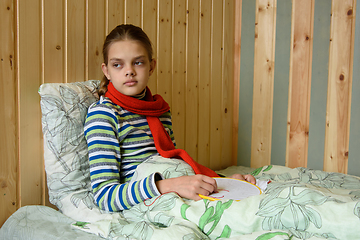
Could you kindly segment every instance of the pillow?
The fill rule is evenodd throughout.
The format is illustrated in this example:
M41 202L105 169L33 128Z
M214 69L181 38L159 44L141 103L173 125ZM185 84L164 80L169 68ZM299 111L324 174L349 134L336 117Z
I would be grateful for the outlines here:
M47 182L49 193L49 201L57 207L61 212L77 221L102 219L107 218L97 206L94 200L91 187L87 144L84 135L84 124L88 107L93 103L99 99L97 91L100 81L96 80L90 80L85 82L65 83L46 83L40 86L39 91L41 99L40 103L42 115L42 127L44 143L44 159Z

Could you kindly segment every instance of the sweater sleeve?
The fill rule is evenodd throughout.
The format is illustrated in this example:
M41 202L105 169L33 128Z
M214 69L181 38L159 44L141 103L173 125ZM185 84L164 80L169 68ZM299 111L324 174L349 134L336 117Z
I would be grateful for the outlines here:
M174 134L172 124L172 119L171 112L169 111L165 113L159 118L169 135L171 140L173 143L176 148L176 143Z
M162 175L158 173L154 173L147 177L138 181L132 181L121 184L120 176L121 162L120 147L118 138L118 121L115 113L113 109L105 105L99 104L95 104L89 108L84 127L84 133L87 141L89 153L90 177L95 201L102 210L111 211L119 211L130 208L135 205L149 198L160 195L155 182L162 179Z

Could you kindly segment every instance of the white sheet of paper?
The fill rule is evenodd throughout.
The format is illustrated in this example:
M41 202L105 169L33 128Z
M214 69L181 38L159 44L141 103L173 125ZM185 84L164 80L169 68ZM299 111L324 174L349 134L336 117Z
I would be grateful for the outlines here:
M230 199L237 200L241 200L248 197L261 194L261 191L259 187L248 182L236 179L228 178L214 178L217 182L218 189L218 193L214 193L208 196L209 197L203 196L200 197L211 199L209 200Z

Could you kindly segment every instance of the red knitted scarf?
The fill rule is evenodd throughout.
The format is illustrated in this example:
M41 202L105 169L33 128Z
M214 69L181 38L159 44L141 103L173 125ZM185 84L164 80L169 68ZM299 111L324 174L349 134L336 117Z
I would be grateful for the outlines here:
M169 104L158 94L153 96L149 88L146 88L146 94L144 99L140 100L130 96L125 95L116 90L112 83L110 81L105 97L108 97L111 101L129 111L137 114L146 116L154 141L156 149L161 156L167 158L180 158L191 166L196 174L201 174L213 177L218 177L218 175L212 170L194 161L186 151L182 149L176 149L169 135L158 117L170 110Z

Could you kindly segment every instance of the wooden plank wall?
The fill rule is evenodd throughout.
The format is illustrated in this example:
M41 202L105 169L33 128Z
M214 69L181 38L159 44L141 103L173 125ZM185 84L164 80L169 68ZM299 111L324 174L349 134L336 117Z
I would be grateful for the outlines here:
M0 27L1 31L0 38L1 45L0 50L0 55L1 59L0 66L0 74L1 78L0 85L1 92L0 97L0 131L1 135L0 142L0 227L9 215L10 216L19 206L18 201L18 170L18 151L19 144L17 140L18 127L17 114L17 86L15 78L16 74L15 61L16 38L14 30L16 26L15 23L15 15L14 6L11 0L0 2L0 12L1 16Z
M111 29L120 23L131 23L141 26L148 34L153 43L158 68L151 78L149 85L153 92L162 94L172 107L174 127L178 146L185 149L201 163L215 169L223 168L233 164L256 167L268 164L286 165L292 167L301 166L360 175L360 162L357 157L360 153L360 113L359 109L360 73L360 16L360 8L356 8L357 0L196 0L2 0L0 6L1 22L0 47L1 63L0 67L2 92L0 99L0 126L2 137L0 146L0 225L19 207L33 204L50 205L47 199L46 180L43 165L41 122L38 88L43 82L72 82L101 78L102 46L104 38Z
M330 1L298 0L289 1L285 0L242 0L241 32L240 91L238 137L238 165L258 167L268 164L284 165L290 167L308 167L328 171L360 175L359 144L359 101L356 101L359 90L359 75L353 74L360 65L359 58L354 53L359 53L359 11L356 7L357 0L334 0Z
M214 169L224 168L237 162L232 150L233 129L234 95L233 83L234 27L234 1L230 0L197 1L189 0L7 0L0 3L1 22L1 83L2 89L0 115L2 137L0 147L1 158L0 177L1 190L0 203L0 225L19 207L32 204L49 205L43 162L43 147L41 127L41 116L38 89L42 83L83 81L89 79L101 79L102 45L106 34L119 24L130 23L140 26L147 32L153 44L157 65L156 72L152 75L149 85L153 93L159 93L168 101L172 109L174 130L178 147L184 148L199 162Z

